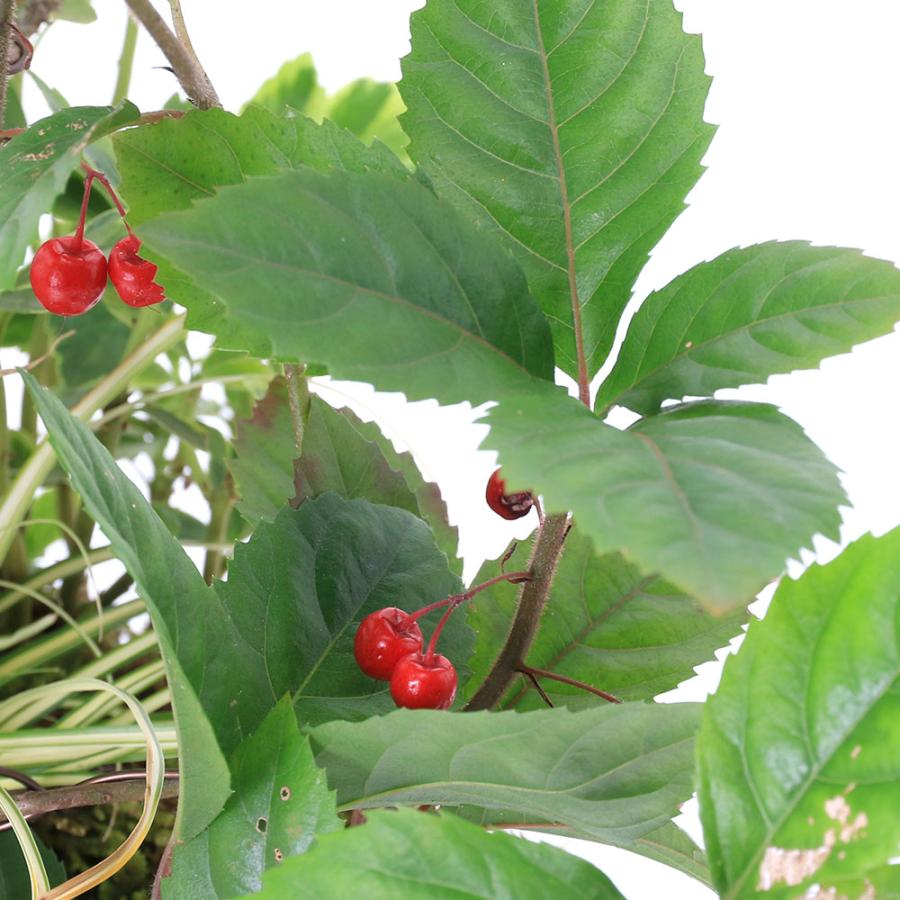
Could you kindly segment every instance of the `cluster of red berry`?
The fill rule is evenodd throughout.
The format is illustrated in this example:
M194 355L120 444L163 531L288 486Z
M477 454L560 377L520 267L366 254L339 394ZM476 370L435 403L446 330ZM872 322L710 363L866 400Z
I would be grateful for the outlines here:
M517 572L499 576L460 595L455 595L411 613L392 607L380 609L364 618L355 634L354 655L361 670L370 677L389 682L392 699L400 707L414 708L449 709L455 698L458 678L455 668L448 658L435 652L436 643L450 615L459 605L490 585L502 580L517 583L530 579L529 573ZM492 475L487 485L486 498L489 507L505 519L517 519L527 514L535 503L531 492L508 494L498 468ZM424 639L417 620L424 615L443 606L447 608L424 651Z
M124 209L106 176L84 165L86 172L84 195L78 226L74 234L47 240L38 250L31 264L30 277L32 288L38 300L49 312L64 316L80 315L91 309L100 299L105 289L108 277L122 300L131 307L145 307L165 300L164 289L154 281L158 267L138 255L141 243L126 221ZM96 244L84 237L85 220L91 188L95 179L107 189L115 204L128 233L111 250L108 261Z

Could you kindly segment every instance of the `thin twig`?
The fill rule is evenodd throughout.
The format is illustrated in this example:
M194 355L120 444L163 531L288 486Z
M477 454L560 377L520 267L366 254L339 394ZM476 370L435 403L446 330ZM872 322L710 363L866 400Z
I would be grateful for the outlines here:
M6 369L0 369L0 377L17 374L23 371L29 371L37 367L50 357L62 341L75 334L75 330L70 330L65 332L55 339L44 353L24 366Z
M146 793L146 775L142 770L99 777L83 783L61 788L15 792L11 795L22 812L28 819L59 810L127 802L142 802ZM177 796L179 785L178 772L167 772L161 800ZM0 832L10 826L0 812Z
M554 704L542 687L535 674L530 671L523 671L522 674L528 678L543 700L548 707L553 708Z
M221 108L221 103L205 71L197 59L183 43L162 18L149 0L125 0L128 6L165 55L181 85L193 103L201 109Z

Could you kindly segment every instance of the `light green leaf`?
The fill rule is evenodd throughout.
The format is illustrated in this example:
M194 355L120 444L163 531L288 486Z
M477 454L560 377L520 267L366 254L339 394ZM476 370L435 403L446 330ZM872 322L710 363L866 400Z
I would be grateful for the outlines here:
M313 897L363 897L367 900L462 900L466 898L490 898L494 900L542 900L551 895L559 900L616 900L623 897L607 877L588 863L555 848L498 833L491 834L450 814L427 814L406 810L372 813L366 825L323 838L307 855L290 860L264 877L263 900L292 900L301 895Z
M693 739L700 711L697 704L620 704L574 712L562 709L527 712L487 712L459 714L426 710L402 710L356 723L334 722L312 729L311 740L318 764L326 769L342 809L391 805L474 805L493 810L512 810L543 820L572 825L597 840L614 841L633 839L665 824L692 791Z
M347 85L330 98L324 111L324 116L359 137L364 143L369 144L376 140L380 141L405 161L409 160L404 148L410 142L399 123L399 117L405 108L397 87L393 83L377 82L368 78L361 78Z
M265 338L274 357L324 363L335 376L369 381L386 390L402 390L411 398L436 397L446 402L493 400L506 387L552 377L553 363L548 324L526 289L520 270L486 236L476 233L418 182L386 175L339 172L328 176L308 171L293 171L221 189L216 196L186 211L164 215L144 225L143 234L149 247L213 292L221 301L219 318L206 324L218 335L240 333Z
M55 18L73 22L80 24L87 24L93 22L97 19L97 15L91 4L90 0L64 0L55 14Z
M569 535L538 630L525 660L527 664L584 682L626 700L647 700L673 688L693 674L693 667L714 657L714 652L738 633L747 613L743 607L720 617L709 614L699 603L656 576L645 576L618 553L597 556L590 538L576 526ZM501 582L472 599L468 619L478 637L472 663L473 674L465 688L470 697L489 670L509 630L519 590L513 585ZM588 692L543 677L539 683L555 705L574 709L607 702ZM502 708L541 709L543 701L524 676L505 697ZM520 544L506 565L507 572L527 568L528 547ZM487 563L474 581L481 582L500 572L497 562Z
M572 511L579 526L592 538L599 554L617 550L647 573L656 572L709 607L720 610L740 605L783 571L786 558L797 553L818 532L837 540L840 517L836 507L846 501L835 469L795 423L768 405L707 401L676 407L639 422L625 433L606 425L576 401L549 403L533 394L505 402L491 411L489 445L500 450L504 470L513 483L528 484L543 494L548 511Z
M849 351L852 346L890 331L900 317L900 272L889 262L864 257L858 251L810 246L803 242L771 243L729 251L710 262L703 262L647 298L633 320L614 368L601 387L597 400L597 410L619 403L643 414L654 413L666 399L711 395L718 389L765 382L770 375L816 366L825 357Z
M309 53L305 53L283 64L275 75L263 83L248 105L260 106L279 116L284 115L287 107L313 116L325 103L325 92L318 83L317 74L312 57Z
M85 508L109 539L114 552L132 576L140 594L147 604L165 661L178 731L181 775L179 814L179 835L186 840L201 830L219 813L230 791L228 768L213 731L222 728L216 710L201 702L209 654L214 656L220 644L216 629L209 626L221 619L214 593L206 586L196 568L133 483L127 477L86 425L72 417L54 395L40 386L28 372L21 373L47 430L60 462L83 499Z
M413 51L404 61L400 91L409 110L400 120L411 141L409 155L428 173L439 193L486 229L501 234L526 271L530 287L552 323L558 365L577 378L579 350L584 354L588 376L597 371L610 349L618 321L649 252L684 207L684 197L702 173L700 162L714 130L701 119L709 83L698 36L686 36L670 0L575 0L565 3L462 0L432 0L411 18Z
M139 111L131 104L126 102L117 107L73 107L54 114L35 123L22 134L0 147L0 170L4 173L0 188L0 290L15 287L17 269L24 261L25 249L38 238L38 219L51 208L55 197L63 191L69 175L78 165L80 156L91 142L135 119Z
M290 702L282 702L274 707L256 731L239 745L231 762L235 792L224 809L207 830L175 850L171 876L163 881L163 897L181 900L210 900L257 892L261 889L263 873L278 864L279 859L304 854L318 835L343 829L344 824L336 814L334 796L326 787L324 774L315 766L308 739L301 735Z
M353 641L358 623L369 613L389 605L412 611L462 590L459 580L448 571L446 558L435 546L426 524L408 512L359 500L345 501L333 492L305 502L298 510L284 509L272 524L260 523L248 544L237 544L227 580L216 587L236 636L227 664L239 667L241 688L235 700L234 741L258 724L261 707L270 708L285 692L293 696L300 721L316 723L335 718L357 718L394 708L385 683L369 678L358 669L353 656ZM440 650L464 667L474 638L461 617L451 619L441 638ZM422 620L423 633L428 633L442 613L438 609Z
M784 580L777 591L763 621L752 624L738 654L727 661L718 692L707 702L698 747L701 817L715 883L723 898L758 897L795 898L815 883L821 896L832 896L832 879L864 879L898 853L900 845L900 571L900 528L880 538L862 537L827 566L813 565L798 581Z

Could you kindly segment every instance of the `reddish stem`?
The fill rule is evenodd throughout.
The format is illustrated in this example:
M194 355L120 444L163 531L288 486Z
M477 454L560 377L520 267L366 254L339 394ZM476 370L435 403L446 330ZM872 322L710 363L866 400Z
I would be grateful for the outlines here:
M81 250L83 241L86 217L92 184L94 179L95 175L90 169L89 174L85 179L83 196L78 225L74 237L74 244L73 249L76 254Z
M101 183L110 196L118 212L129 235L134 234L127 221L125 209L108 179L103 173L93 169L86 163L82 162L82 167L87 174L87 180L95 179Z
M444 606L448 607L435 629L427 647L425 656L426 662L431 662L438 637L455 608L471 599L480 592L499 582L521 583L531 579L530 572L519 571L517 572L500 574L460 594L454 595L429 605L411 614L410 619L414 621L420 617L434 610Z
M527 676L536 676L545 677L586 691L596 695L606 700L611 703L622 703L622 700L611 694L580 681L549 671L534 667L528 666L523 663L518 667L518 671Z

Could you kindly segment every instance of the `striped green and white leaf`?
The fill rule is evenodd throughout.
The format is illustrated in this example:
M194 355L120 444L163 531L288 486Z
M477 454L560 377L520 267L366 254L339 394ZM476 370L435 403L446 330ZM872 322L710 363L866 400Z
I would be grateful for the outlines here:
M714 651L728 644L746 618L745 606L720 616L711 615L701 604L655 575L646 576L617 553L598 556L589 537L577 526L566 539L566 548L553 581L552 591L525 663L586 683L625 700L649 700L693 675L695 666L714 658ZM518 593L516 586L502 583L489 588L472 600L467 618L478 636L471 666L473 674L466 686L467 697L473 693L493 662L510 628ZM543 677L540 684L555 705L575 709L608 702L580 689ZM523 677L504 698L502 708L540 709L544 701ZM511 571L527 567L528 546L521 543L505 566ZM476 584L499 572L498 562L487 563L476 578Z
M898 889L900 870L884 868L900 847L900 611L900 528L880 538L862 537L828 565L810 567L799 580L782 582L763 621L753 623L739 652L727 662L718 692L707 702L698 746L701 816L715 886L726 900L764 896L779 900L809 895L814 884L816 896L882 897L873 887L885 880Z
M584 860L547 845L533 843L501 833L490 833L447 813L438 814L400 810L370 813L365 828L353 828L321 839L309 853L286 862L263 879L265 900L294 900L298 897L363 897L367 900L462 900L480 898L495 900L544 900L550 891L556 900L623 900L622 896L605 875Z
M564 709L450 714L428 710L403 710L357 722L333 722L311 729L311 738L318 765L328 770L329 784L337 790L339 809L397 805L475 806L526 814L534 819L571 825L594 839L613 842L633 839L665 825L692 791L694 739L700 709L698 704L655 704L629 703L574 712Z
M540 395L510 399L490 411L488 446L500 451L500 461L512 483L528 484L544 495L546 509L556 512L570 510L599 553L618 551L646 573L656 572L705 605L719 611L741 605L783 570L786 559L806 547L817 532L837 540L840 517L837 507L846 501L834 467L794 422L769 405L705 401L669 409L659 415L641 420L625 432L612 428L575 401L547 403Z
M709 85L699 37L685 34L671 0L574 0L562 3L539 0L432 0L411 18L412 53L404 59L401 92L408 109L400 121L411 140L408 152L432 180L438 192L486 230L500 234L525 270L531 289L552 323L557 362L569 375L589 379L608 355L619 319L647 255L684 206L684 198L702 172L700 162L714 131L701 118Z
M613 370L601 386L597 401L598 411L619 403L645 415L655 412L665 400L694 396L711 396L718 389L765 382L770 375L818 366L822 358L849 351L854 345L889 332L900 319L900 271L888 262L865 257L859 251L811 246L803 242L771 243L731 250L710 262L703 262L648 297L632 321Z

